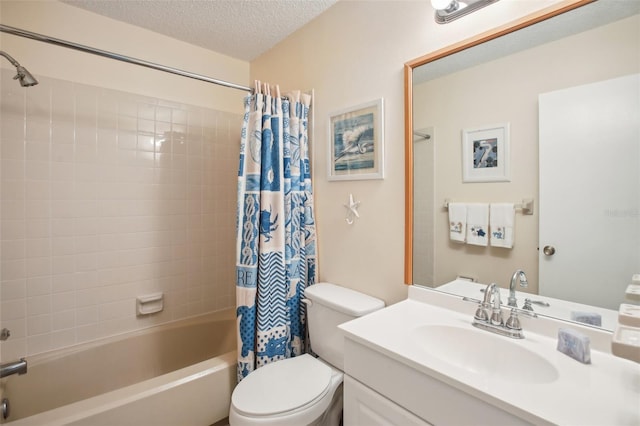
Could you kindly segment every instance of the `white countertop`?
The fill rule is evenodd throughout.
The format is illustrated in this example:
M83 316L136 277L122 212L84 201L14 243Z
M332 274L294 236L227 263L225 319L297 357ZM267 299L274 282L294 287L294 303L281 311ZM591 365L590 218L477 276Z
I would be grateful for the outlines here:
M591 349L591 364L583 364L556 350L557 341L553 332L554 327L567 327L568 323L546 319L535 319L523 322L525 340L511 339L477 329L471 325L475 308L474 304L460 302L460 298L413 286L410 290L408 299L340 326L346 337L407 365L419 372L428 375L532 423L550 423L566 425L640 425L640 364L613 356L601 351ZM549 383L520 383L497 374L479 374L450 363L417 341L414 334L417 328L426 325L442 325L466 328L488 334L487 338L501 338L541 356L555 367L559 373L558 379ZM543 320L549 332L538 334L527 330L528 322ZM438 306L428 302L430 298L436 298ZM577 324L577 330L586 331ZM469 346L468 351L478 350ZM523 363L521 368L526 369L527 365Z

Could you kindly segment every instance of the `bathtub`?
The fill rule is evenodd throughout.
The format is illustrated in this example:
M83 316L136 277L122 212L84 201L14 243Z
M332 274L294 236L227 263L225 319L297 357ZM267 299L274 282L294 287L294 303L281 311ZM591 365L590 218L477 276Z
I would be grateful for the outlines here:
M227 417L231 395L236 379L236 346L234 310L230 309L197 317L27 358L29 372L23 376L14 375L1 380L2 398L9 398L10 416L5 422L11 426L34 425L137 425L210 425Z

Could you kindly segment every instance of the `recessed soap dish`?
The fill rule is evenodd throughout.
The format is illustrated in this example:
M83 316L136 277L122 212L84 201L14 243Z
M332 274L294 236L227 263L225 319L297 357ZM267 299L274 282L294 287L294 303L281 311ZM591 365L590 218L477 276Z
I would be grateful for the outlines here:
M136 312L138 316L148 315L162 311L164 307L164 296L162 292L150 294L136 297Z
M612 343L612 353L617 356L631 360L640 363L640 328L630 327L619 324L613 336Z

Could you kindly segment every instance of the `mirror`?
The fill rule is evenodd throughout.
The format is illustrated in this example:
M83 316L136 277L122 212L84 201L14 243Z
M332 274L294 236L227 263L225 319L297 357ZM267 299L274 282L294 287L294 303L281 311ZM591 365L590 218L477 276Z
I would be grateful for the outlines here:
M539 156L541 125L543 100L547 95L640 73L639 20L640 2L598 0L566 2L473 38L413 60L405 65L405 135L406 169L405 282L455 292L455 286L446 286L461 275L485 284L495 282L505 289L515 269L525 269L529 283L527 289L517 288L532 299L557 299L567 303L569 310L600 312L602 308L614 317L633 273L640 273L640 216L638 212L640 192L640 142L636 133L629 152L616 149L635 161L629 174L621 177L634 185L624 190L625 205L609 205L605 212L618 223L623 220L631 238L632 250L616 253L619 244L615 239L595 250L596 261L587 260L579 249L586 246L593 225L585 221L585 209L597 210L584 200L577 203L563 223L581 222L584 227L577 249L557 248L557 257L544 256L554 248L553 242L538 240L555 214L544 214L551 202L543 202L547 192L541 187L551 174L547 162ZM522 205L533 199L533 215L516 208L513 248L485 247L451 242L446 202L487 203L507 202ZM506 182L463 182L462 134L507 123L510 171ZM543 270L551 260L562 258L572 250L581 262L568 278L558 278ZM594 275L594 270L619 271L622 276L587 292L582 276ZM567 161L554 186L569 193L573 191L564 177L575 174L571 161ZM621 167L603 161L597 165L596 179L615 174L610 171ZM622 267L614 263L622 258L626 262ZM636 109L639 95L636 90L635 97ZM594 144L587 140L583 148ZM543 314L534 304L536 312Z

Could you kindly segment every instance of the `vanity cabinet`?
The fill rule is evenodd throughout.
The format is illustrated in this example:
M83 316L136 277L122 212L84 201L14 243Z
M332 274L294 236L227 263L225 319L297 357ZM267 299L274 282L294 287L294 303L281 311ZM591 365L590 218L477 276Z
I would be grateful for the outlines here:
M434 371L432 376L419 371L388 355L346 337L345 344L344 426L401 424L402 425L416 425L497 424L522 425L532 424L495 406L445 383L446 379Z
M523 318L524 339L509 339L472 326L474 307L457 297L413 286L409 290L409 298L380 310L342 324L338 328L344 332L345 426L377 424L492 425L566 425L640 425L640 390L637 385L640 381L638 364L592 347L590 364L583 364L557 350L557 331L562 327L578 328L597 346L602 347L606 332L599 330L543 317L535 319Z
M415 426L431 426L431 424L421 419L402 407L362 384L350 376L345 376L344 381L344 426L355 425L380 426L392 425Z

